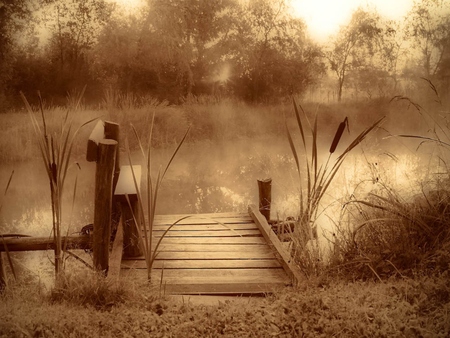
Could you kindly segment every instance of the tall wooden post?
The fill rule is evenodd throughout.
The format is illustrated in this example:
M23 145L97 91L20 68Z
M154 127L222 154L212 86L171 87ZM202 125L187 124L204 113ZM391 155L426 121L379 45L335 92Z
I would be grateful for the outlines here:
M104 130L104 138L106 139L110 139L114 140L118 142L116 153L115 162L114 176L113 181L113 192L115 188L116 187L119 176L120 170L120 152L119 148L120 144L119 141L119 137L120 131L119 124L113 122L107 121L105 121Z
M259 210L261 213L266 219L268 222L270 219L271 197L271 188L272 178L262 180L258 180L259 200Z
M107 272L109 260L109 247L111 231L112 191L113 177L117 145L117 141L107 139L103 139L98 144L98 153L95 178L95 209L94 213L93 248L93 259L94 267L98 270Z

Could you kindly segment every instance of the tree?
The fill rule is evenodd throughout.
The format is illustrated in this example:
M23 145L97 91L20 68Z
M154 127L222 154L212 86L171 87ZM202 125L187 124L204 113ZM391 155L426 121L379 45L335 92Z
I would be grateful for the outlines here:
M374 54L375 44L375 40L380 34L382 30L378 27L379 17L375 10L365 10L359 7L353 14L348 25L341 27L337 35L334 36L329 43L329 48L325 55L329 62L332 70L336 75L338 79L338 100L341 101L344 85L346 78L347 72L351 70L355 70L363 66L369 57Z
M88 80L90 71L88 59L88 53L96 43L97 39L102 27L106 24L113 10L113 6L104 0L74 0L70 2L62 0L49 0L44 4L45 21L52 34L49 43L47 52L49 55L53 68L53 72L57 74L55 81L58 85L60 95L65 95L66 92L75 87L82 87Z
M444 1L436 0L421 0L414 3L412 10L408 14L406 25L406 36L412 44L420 53L419 62L422 66L424 71L424 76L431 80L433 80L441 68L443 62L450 53L450 5Z

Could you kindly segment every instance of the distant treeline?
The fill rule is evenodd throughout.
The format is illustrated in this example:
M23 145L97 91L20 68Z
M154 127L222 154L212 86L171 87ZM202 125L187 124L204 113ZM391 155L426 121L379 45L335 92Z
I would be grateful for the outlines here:
M273 102L293 94L300 95L319 85L333 89L339 102L345 90L371 98L402 93L406 90L417 90L422 77L431 81L444 100L448 95L450 79L450 14L448 1L432 0L418 0L407 16L399 21L388 20L380 15L371 6L356 8L350 21L322 45L311 39L304 21L294 16L288 0L148 0L147 4L134 11L104 0L5 0L0 8L0 113L20 107L19 90L32 99L36 90L40 90L48 104L61 105L66 103L68 93L72 96L87 84L86 104L100 104L106 92L116 92L178 103L188 96L212 95L218 97L235 97L250 102Z

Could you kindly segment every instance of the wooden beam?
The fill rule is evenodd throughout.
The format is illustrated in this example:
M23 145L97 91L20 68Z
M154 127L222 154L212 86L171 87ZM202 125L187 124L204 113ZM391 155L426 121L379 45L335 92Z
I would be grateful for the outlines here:
M95 192L94 227L93 234L94 238L93 249L93 258L94 268L107 273L109 261L109 248L111 233L112 190L113 174L115 163L115 158L117 146L117 141L106 139L99 141L99 149L95 177Z
M277 256L280 260L280 262L285 270L291 278L294 284L298 284L304 278L299 268L295 264L290 254L284 247L278 238L272 230L270 226L264 216L263 216L255 205L249 205L248 210L249 213L260 230L266 241L270 244Z
M9 251L30 251L49 250L53 250L55 247L53 237L24 237L20 238L5 238L4 241L7 246ZM65 244L63 243L67 242L66 249L89 249L92 247L92 243L93 239L92 236L86 235L79 235L73 236L62 237L63 247ZM0 244L0 252L4 251L4 246Z
M98 145L100 141L104 138L104 122L100 119L95 126L89 137L87 147L86 160L89 162L96 162L98 157Z
M273 179L270 178L262 180L257 180L258 185L259 197L259 210L261 213L266 219L268 221L270 220L271 198L271 188L272 180Z
M119 141L120 129L119 124L113 122L107 121L105 121L104 130L104 138L106 139L110 139L114 140L118 142L118 145L116 150L115 165L113 183L113 191L114 191L119 177L120 169L120 145Z

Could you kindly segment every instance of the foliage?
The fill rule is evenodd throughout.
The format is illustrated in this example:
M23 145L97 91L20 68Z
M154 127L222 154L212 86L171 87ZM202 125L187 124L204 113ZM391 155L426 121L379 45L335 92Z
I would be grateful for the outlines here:
M304 256L305 252L311 251L307 247L308 241L311 241L317 237L315 223L321 206L321 202L329 187L345 159L350 152L366 138L366 136L379 126L384 119L383 117L375 122L358 135L339 156L335 158L334 164L330 167L330 160L337 148L346 127L348 128L348 119L347 117L340 123L329 149L329 155L325 164L319 164L318 141L318 133L317 114L313 123L311 124L301 106L298 106L294 98L293 102L297 125L300 131L301 139L301 144L304 160L302 161L296 148L287 124L286 129L289 142L295 161L299 177L300 191L300 208L296 226L298 230L291 233L293 256L299 266L310 261ZM306 131L308 126L312 137L311 145L306 144ZM308 124L305 129L299 112L299 108ZM308 276L309 273L309 269L303 269ZM311 147L311 152L309 155L307 147ZM305 197L302 190L306 190L306 195ZM306 178L301 177L306 173ZM312 252L316 249L312 248Z
M75 137L83 126L95 120L95 118L86 122L72 133L72 120L69 114L71 109L67 110L60 130L53 133L47 128L43 102L39 92L40 103L39 110L42 117L42 129L35 115L35 112L30 105L22 92L20 92L33 127L35 135L39 145L40 154L44 164L50 186L52 217L52 230L55 246L55 273L57 280L63 271L64 252L67 250L62 240L62 217L63 195L65 182L70 165L71 155L74 144ZM72 108L77 109L84 92L85 87L75 102ZM75 182L72 209L75 202L76 188L76 180Z
M329 62L332 70L336 74L338 81L338 100L341 101L346 76L348 71L355 70L363 66L366 62L368 56L373 55L374 51L374 45L375 39L380 35L381 30L378 26L379 16L377 12L373 10L365 10L360 7L353 12L350 23L346 26L342 26L338 33L334 36L330 42L330 49L324 53Z
M126 336L160 336L199 337L210 336L243 337L299 336L308 337L405 337L446 337L450 332L448 317L450 288L446 279L448 275L400 280L391 279L384 283L363 282L345 283L340 281L324 280L304 285L301 289L283 290L265 298L239 298L223 300L219 297L209 304L202 304L203 300L186 296L181 299L161 299L151 292L143 293L131 289L131 293L124 294L124 303L115 302L97 309L89 303L85 305L69 298L53 302L45 296L39 296L30 289L19 290L6 296L0 304L0 334L7 336L44 336L49 337L66 336L79 337L96 336L103 337ZM70 284L75 290L77 284ZM87 289L85 296L91 294Z

